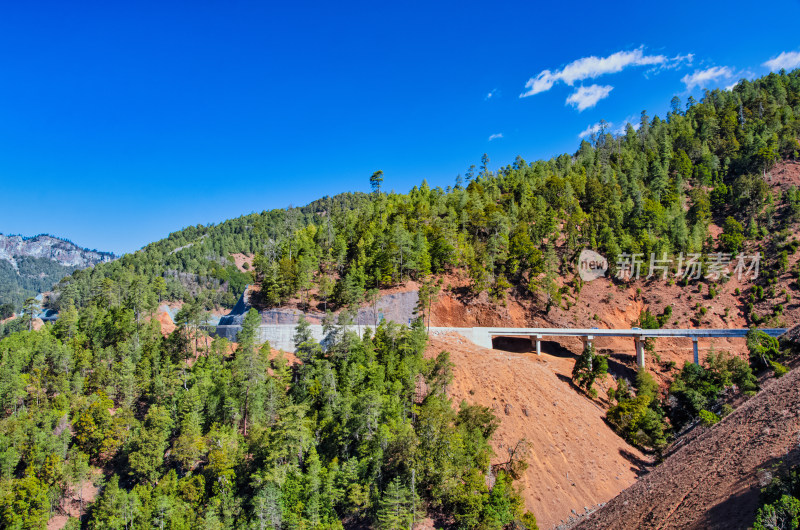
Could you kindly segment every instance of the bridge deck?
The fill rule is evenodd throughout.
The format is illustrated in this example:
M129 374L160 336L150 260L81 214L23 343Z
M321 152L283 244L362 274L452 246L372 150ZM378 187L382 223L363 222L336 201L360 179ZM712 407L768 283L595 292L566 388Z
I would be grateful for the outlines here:
M727 338L744 338L748 332L748 328L732 329L647 329L549 328L525 328L479 327L462 328L454 327L430 327L430 333L434 335L455 332L474 343L489 349L493 348L492 337L505 336L529 336L534 344L536 353L540 355L542 339L546 337L581 337L590 342L601 337L628 337L634 339L638 366L644 367L645 359L644 339L662 337L681 337L693 339L695 363L699 362L699 355L697 339L710 337ZM280 348L290 352L294 352L294 340L295 324L262 325L257 328L256 339L259 343L269 342L273 348ZM207 326L214 330L216 334L234 340L242 326L234 325ZM325 333L322 325L310 325L313 337L321 343L325 342ZM776 337L784 333L787 329L773 328L761 329L771 336ZM351 325L350 329L360 334L365 330L375 326L365 325Z
M472 328L494 336L547 336L602 337L606 336L613 337L622 337L641 338L674 337L698 338L707 337L728 337L732 338L745 337L750 329L745 328L733 329L641 329L635 328L631 329L565 328L490 328ZM786 329L778 328L765 328L761 330L773 337L777 337L786 332Z

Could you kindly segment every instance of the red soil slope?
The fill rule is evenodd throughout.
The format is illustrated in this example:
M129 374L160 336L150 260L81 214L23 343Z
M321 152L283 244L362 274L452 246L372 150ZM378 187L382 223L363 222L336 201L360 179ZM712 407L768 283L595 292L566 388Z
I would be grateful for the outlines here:
M571 373L574 360L545 354L540 356L484 349L455 334L448 334L430 339L427 355L432 356L443 350L450 352L454 368L454 380L448 392L456 404L465 399L468 403L492 407L501 423L493 438L496 463L508 460L508 450L524 437L530 444L529 467L520 481L527 508L535 513L541 529L549 528L570 517L573 510L581 514L608 500L633 483L645 463L643 455L620 439L603 421L605 411L596 403L575 391L566 380L566 374Z
M661 315L669 304L673 314L664 324L664 328L746 328L750 325L745 318L745 302L749 295L752 282L740 281L735 277L718 285L716 294L712 299L706 286L700 292L696 286L685 287L660 280L639 281L617 286L605 277L585 284L580 292L565 295L562 304L545 313L541 300L534 298L516 298L509 296L504 305L491 302L485 293L477 297L464 296L463 286L469 282L452 274L445 277L445 287L433 307L431 322L432 326L478 326L580 328L630 328L639 317L641 310L648 309L653 315ZM685 362L693 359L692 340L680 338L665 338L653 340L654 352L647 354L647 368L665 386ZM764 326L787 327L800 320L800 298L794 278L788 272L778 277L775 298L757 302L756 307L760 314L767 313L772 305L781 302L785 308L783 316ZM601 337L593 342L601 353L610 355L613 363L631 370L635 368L635 347L632 339ZM724 351L746 358L748 354L745 339L705 338L698 341L701 360L711 351ZM577 355L584 347L578 338L545 338ZM789 256L790 270L800 258L800 252ZM784 289L794 296L788 304L780 293ZM706 308L705 314L699 314L698 306Z
M781 458L791 464L800 463L800 448L797 443L800 432L800 369L794 369L782 378L769 381L762 391L713 428L699 432L652 471L579 525L580 529L612 528L617 529L698 529L702 528L745 529L752 525L757 507L759 489L769 480L769 468Z

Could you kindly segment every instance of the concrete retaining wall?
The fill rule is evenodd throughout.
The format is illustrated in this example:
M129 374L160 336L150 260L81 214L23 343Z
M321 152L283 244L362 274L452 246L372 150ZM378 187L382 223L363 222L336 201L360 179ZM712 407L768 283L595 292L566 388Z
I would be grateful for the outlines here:
M256 335L256 340L260 345L268 341L273 349L281 349L287 352L294 352L294 343L295 325L277 324L279 325L262 325L257 328ZM491 337L479 328L430 327L430 336L442 335L450 332L454 332L477 344L488 348L492 347ZM220 325L212 329L212 334L235 341L241 326L235 325ZM322 325L311 324L309 328L314 339L325 347L326 339ZM347 328L362 336L366 329L374 330L375 326L369 325L354 325Z

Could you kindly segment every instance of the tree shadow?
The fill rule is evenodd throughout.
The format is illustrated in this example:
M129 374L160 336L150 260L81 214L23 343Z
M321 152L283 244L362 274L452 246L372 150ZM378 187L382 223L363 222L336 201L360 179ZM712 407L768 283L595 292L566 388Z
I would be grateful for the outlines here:
M557 378L563 382L568 384L574 388L574 389L578 389L577 385L574 384L573 379L563 374L555 374Z
M651 462L648 461L638 456L627 449L621 448L619 450L619 454L632 465L631 470L639 477L649 473Z
M493 348L498 350L516 353L535 353L535 344L529 336L497 336L492 338ZM563 346L559 343L555 341L541 340L541 351L551 356L563 358L574 358L578 355L572 350Z
M739 529L744 530L752 527L758 506L759 492L759 488L750 488L733 495L732 495L722 502L709 509L703 517L702 522L702 527L710 529L731 530Z
M635 365L635 355L624 354L620 353L612 353L608 355L608 374L616 379L621 378L631 381L635 379L637 371L633 368L631 368L631 364Z
M458 300L463 302L467 301L474 300L476 297L472 290L469 286L454 286L450 288L450 293Z

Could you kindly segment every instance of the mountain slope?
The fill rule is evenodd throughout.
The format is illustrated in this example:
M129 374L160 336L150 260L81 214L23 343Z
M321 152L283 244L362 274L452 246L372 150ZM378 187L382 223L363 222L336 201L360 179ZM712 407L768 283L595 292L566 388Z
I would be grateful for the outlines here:
M607 258L614 274L618 257L629 255L671 257L674 277L680 257L698 253L705 264L714 253L763 252L763 272L800 275L785 265L797 254L797 223L800 218L800 199L792 163L776 169L775 162L796 160L800 149L800 70L738 83L734 89L709 91L702 101L675 106L664 118L642 115L638 130L631 126L622 134L600 133L582 142L575 152L529 163L520 158L493 171L486 156L451 187L431 187L425 182L406 193L343 194L302 208L274 209L209 226L188 227L96 271L91 275L77 275L63 285L64 299L73 299L78 307L90 304L97 291L90 288L91 282L109 278L115 281L160 284L158 298L177 299L199 298L206 309L222 305L232 307L248 283L260 283L265 308L279 307L299 298L310 309L341 308L359 303L367 292L454 271L470 277L464 293L477 298L487 294L496 302L511 294L532 299L547 311L569 302L566 295L582 288L573 268L582 249L594 249ZM749 325L778 320L789 301L785 294L772 290L764 278L764 293L742 308ZM236 253L254 256L246 271L236 268ZM719 282L691 279L690 285L704 290ZM780 197L770 186L771 178L780 184Z
M652 471L576 527L582 529L609 528L621 529L694 528L745 529L752 525L757 507L759 488L765 484L759 482L772 465L781 459L793 466L800 463L798 440L800 433L800 369L794 369L780 379L770 381L760 393L712 428L699 432Z
M115 257L113 253L103 252L79 247L70 241L45 234L29 237L17 235L4 235L0 233L0 305L10 303L19 308L24 299L49 289L62 278L78 269L83 269L101 263L112 261Z
M626 444L604 421L605 411L595 402L580 394L564 379L572 370L572 359L546 355L519 354L482 348L453 333L431 338L427 351L430 357L443 350L450 352L454 379L447 392L455 404L465 399L468 403L491 407L501 422L492 439L496 464L508 460L510 452L522 438L528 442L530 449L526 459L529 465L520 481L527 510L534 512L541 528L549 528L572 515L572 510L580 513L608 500L634 482L646 460L638 450Z

